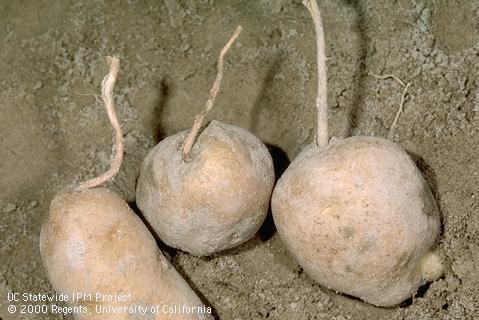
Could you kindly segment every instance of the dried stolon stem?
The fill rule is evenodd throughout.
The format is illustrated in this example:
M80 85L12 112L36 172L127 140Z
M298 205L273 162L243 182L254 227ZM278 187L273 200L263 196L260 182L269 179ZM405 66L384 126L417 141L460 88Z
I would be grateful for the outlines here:
M411 82L408 82L407 84L400 79L396 76L391 74L382 75L378 75L373 73L368 74L378 79L384 79L391 78L395 80L397 82L404 88L402 92L401 98L398 110L389 130L388 136L387 136L391 141L393 133L398 121L400 115L403 111L404 108L405 98L407 91L411 84Z
M316 142L319 147L327 146L329 142L328 123L327 81L327 68L326 61L324 33L321 16L316 0L304 0L303 3L310 12L315 28L317 48L318 87L316 100L317 112L317 129Z
M223 71L224 57L225 55L240 33L243 27L238 26L234 33L227 43L221 51L218 61L217 68L218 69L216 78L210 91L208 99L205 105L200 112L196 117L192 127L183 145L182 150L182 157L183 161L188 161L190 157L190 153L193 146L198 135L204 120L207 114L213 106L215 100L220 88L221 82L223 75Z
M115 152L109 170L103 174L99 176L83 182L78 185L77 189L85 189L97 187L115 176L119 171L122 162L124 150L124 146L122 130L115 111L115 105L113 99L113 90L117 77L119 69L119 59L116 57L107 57L107 63L109 66L109 73L104 78L102 82L101 96L111 124L115 132Z

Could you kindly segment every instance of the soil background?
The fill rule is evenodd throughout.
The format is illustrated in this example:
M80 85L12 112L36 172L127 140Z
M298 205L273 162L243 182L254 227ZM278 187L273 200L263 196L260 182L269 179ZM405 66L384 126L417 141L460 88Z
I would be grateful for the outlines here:
M316 54L313 25L309 13L298 0L68 1L16 1L0 0L0 319L62 319L61 315L8 314L7 292L53 293L45 274L39 253L39 231L51 199L61 188L105 171L108 167L112 146L112 133L103 107L91 94L98 94L102 78L107 71L104 56L117 55L122 59L115 97L126 143L125 159L120 174L106 186L120 193L130 204L134 204L135 181L142 161L150 148L167 136L189 128L195 115L206 100L215 76L218 53L239 23L245 29L227 56L221 92L209 117L248 129L268 144L275 159L278 176L305 145L313 141L315 130ZM447 265L445 275L437 281L421 288L415 298L393 308L378 308L319 286L297 265L282 245L270 216L256 237L239 248L207 258L198 258L164 247L164 251L178 269L214 309L219 319L479 319L479 25L479 1L470 0L442 1L375 1L321 0L327 47L331 136L367 135L386 137L399 105L402 89L394 80L372 78L368 73L393 74L411 84L401 116L392 138L413 156L433 190L442 214L443 230L439 246Z

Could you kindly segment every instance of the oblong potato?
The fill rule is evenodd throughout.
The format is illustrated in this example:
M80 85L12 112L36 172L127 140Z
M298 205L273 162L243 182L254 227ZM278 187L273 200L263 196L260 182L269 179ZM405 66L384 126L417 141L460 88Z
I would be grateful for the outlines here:
M205 308L203 304L196 294L166 259L158 248L155 240L146 227L123 200L113 192L104 188L93 188L82 191L68 190L61 192L52 200L49 213L42 227L40 239L40 252L50 281L54 289L71 297L78 293L93 293L92 299L74 302L73 305L82 305L87 307L91 315L76 314L77 319L129 319L127 314L122 313L104 314L96 311L105 304L117 306L141 305L149 308L160 305ZM154 313L150 311L151 319L186 319L190 320L207 319L208 314L176 314ZM105 295L131 295L130 301L112 303L98 302L94 296L98 293Z

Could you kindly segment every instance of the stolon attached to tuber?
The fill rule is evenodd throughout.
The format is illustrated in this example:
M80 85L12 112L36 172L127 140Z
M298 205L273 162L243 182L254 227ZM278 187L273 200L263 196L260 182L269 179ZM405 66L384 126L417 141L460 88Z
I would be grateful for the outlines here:
M41 230L40 243L40 251L49 280L56 291L68 295L71 306L80 307L74 315L76 319L132 319L140 316L139 310L128 309L140 306L147 309L145 316L149 319L186 319L190 320L209 319L204 305L195 293L166 259L157 247L156 241L142 222L122 199L112 191L98 186L115 176L120 168L123 155L123 139L120 125L115 113L112 92L119 68L119 58L108 57L110 72L103 80L102 95L110 121L115 131L116 151L109 170L105 174L59 192L54 198ZM114 296L125 295L131 298L113 303L96 300L97 293L103 296ZM181 306L182 313L157 312L156 306ZM83 292L88 299L79 302L73 298Z
M213 121L202 127L206 115L213 105L214 100L219 90L222 77L224 56L240 32L242 27L238 28L221 52L218 62L218 73L206 105L196 117L191 130L178 133L163 140L151 150L143 162L137 184L136 203L159 237L168 245L197 256L206 256L242 244L253 236L258 230L266 216L274 183L274 172L272 159L265 145L250 132L235 126Z
M325 287L354 296L377 306L394 306L414 295L420 286L441 276L442 272L441 257L434 251L440 232L440 219L438 209L430 189L413 161L400 146L386 139L364 136L357 136L329 141L327 122L327 85L324 37L320 13L315 0L303 1L312 15L317 39L318 79L318 91L317 100L318 118L316 143L307 146L294 160L279 180L273 192L272 201L273 217L281 238L293 256L309 275Z

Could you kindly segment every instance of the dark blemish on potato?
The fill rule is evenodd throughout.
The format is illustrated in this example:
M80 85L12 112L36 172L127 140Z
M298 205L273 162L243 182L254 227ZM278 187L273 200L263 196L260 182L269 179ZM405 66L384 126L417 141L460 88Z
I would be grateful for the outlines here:
M366 238L362 238L364 239L361 239L358 245L358 248L360 252L365 252L370 250L373 246L374 245L374 241L372 239Z
M354 227L348 226L342 226L340 227L339 228L339 232L344 239L349 239L355 234L355 230Z
M411 253L405 252L403 252L399 258L398 261L396 269L402 269L408 264L411 259Z

